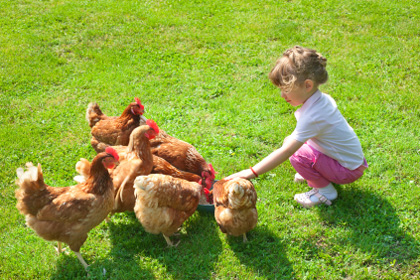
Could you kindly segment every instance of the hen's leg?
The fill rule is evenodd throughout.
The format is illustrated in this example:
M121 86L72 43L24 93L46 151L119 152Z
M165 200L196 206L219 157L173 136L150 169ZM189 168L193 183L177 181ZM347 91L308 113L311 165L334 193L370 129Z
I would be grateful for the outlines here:
M87 272L88 265L81 255L80 252L74 252L81 263Z
M56 251L58 254L63 253L67 255L69 254L69 252L65 250L67 249L62 247L62 243L58 241L57 242L57 247L54 247Z
M243 236L243 241L245 244L248 240L246 236L246 233L244 233Z
M173 244L169 237L164 234L163 235L168 245L168 247L177 247L180 242L179 240L176 244Z
M168 247L172 247L173 245L173 244L169 237L164 234L163 235L163 236L165 239L168 245Z
M62 251L62 249L61 242L58 241L57 243L57 247L55 247L56 250L59 255Z

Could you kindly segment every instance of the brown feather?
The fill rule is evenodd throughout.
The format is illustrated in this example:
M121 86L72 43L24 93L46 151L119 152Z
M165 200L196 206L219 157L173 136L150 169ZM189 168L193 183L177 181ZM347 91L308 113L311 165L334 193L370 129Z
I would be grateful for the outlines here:
M222 232L235 236L238 236L246 233L254 228L257 222L258 216L256 208L257 195L253 185L250 181L240 178L236 178L231 180L221 180L216 182L213 187L213 199L215 207L215 218Z
M108 172L101 161L111 156L106 153L100 153L93 160L91 166L90 174L85 182L74 186L58 188L49 186L44 183L40 164L36 170L30 167L28 171L24 172L18 171L18 177L17 184L19 187L16 191L16 197L18 201L17 206L20 212L26 216L27 225L33 229L38 235L47 240L55 240L68 244L73 251L78 252L85 241L87 237L87 233L104 219L112 209L114 191L111 179Z
M208 164L202 156L196 149L195 147L188 143L171 136L164 131L161 130L157 137L151 140L152 153L157 156L161 157L178 169L184 171L196 174L196 175L200 176L203 171L210 171Z
M162 233L168 237L174 234L185 220L189 218L195 211L198 205L201 192L202 186L197 183L189 182L185 180L161 174L152 174L147 176L141 176L137 177L134 183L136 199L136 203L134 209L137 217L147 232L155 234Z
M163 174L182 179L192 182L199 182L201 179L201 177L193 173L183 171L178 169L174 166L162 158L159 157L154 155L153 158L153 168L152 173L157 174Z
M92 137L91 142L92 147L98 152L102 152L107 146L124 145L128 145L131 132L140 125L140 114L133 114L132 108L139 106L136 102L131 102L125 109L119 117L114 117L116 116L109 117L103 114L98 105L94 103L89 104L86 114L86 117L91 128Z

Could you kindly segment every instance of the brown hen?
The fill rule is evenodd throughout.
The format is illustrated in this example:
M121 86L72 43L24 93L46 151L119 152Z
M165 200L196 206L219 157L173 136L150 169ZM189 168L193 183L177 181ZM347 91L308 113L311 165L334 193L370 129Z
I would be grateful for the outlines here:
M169 247L170 246L175 246L170 239L170 236L177 232L179 228L195 211L198 205L202 187L200 184L191 182L181 179L166 175L158 174L153 174L146 176L141 176L137 177L134 183L136 201L134 209L136 216L146 231L153 234L157 234L162 233Z
M74 186L66 187L52 187L45 184L40 164L36 167L29 163L26 164L28 170L26 171L22 168L17 169L18 180L16 182L19 187L16 191L15 195L18 201L17 206L18 210L26 217L26 224L30 227L41 237L49 241L53 240L58 241L58 252L61 252L61 242L68 244L70 248L74 252L86 270L88 266L80 253L80 248L84 243L90 230L102 222L113 208L114 200L114 188L109 174L106 168L113 168L118 161L118 156L112 148L107 148L106 152L100 153L93 159L89 173L90 175L85 182Z
M116 168L109 170L113 182L115 193L114 207L111 213L130 211L134 211L135 198L133 186L134 180L137 176L150 174L153 169L154 157L151 152L150 141L159 131L157 124L151 120L147 120L147 124L134 129L130 136L128 146L112 146L118 154L120 163ZM89 162L82 158L76 165L76 171L83 176L82 180L77 179L79 182L84 180L89 174Z
M206 162L202 155L198 152L194 146L186 142L169 135L161 129L160 132L151 142L152 153L157 156L164 159L179 170L195 174L201 177L203 181L203 185L207 188L210 189L215 177L216 172L211 164ZM142 118L141 122L143 122Z
M231 180L222 180L218 181L214 184L212 192L215 209L214 215L220 230L224 233L235 236L243 235L243 241L247 242L246 233L256 227L258 216L256 208L257 195L253 185L250 181L240 178L236 178Z
M153 169L153 156L150 147L150 140L159 133L158 127L154 121L148 120L147 125L143 125L137 128L132 132L128 146L114 146L121 158L119 166L110 171L113 180L115 192L115 203L112 213L128 211L133 211L135 203L134 191L133 187L134 181L137 176L150 174Z
M138 98L135 98L135 102L130 103L122 113L121 116L107 116L102 112L97 103L89 103L86 113L86 118L91 128L92 139L91 140L91 144L97 153L102 152L107 146L128 145L131 132L140 125L140 120L144 111L144 107Z

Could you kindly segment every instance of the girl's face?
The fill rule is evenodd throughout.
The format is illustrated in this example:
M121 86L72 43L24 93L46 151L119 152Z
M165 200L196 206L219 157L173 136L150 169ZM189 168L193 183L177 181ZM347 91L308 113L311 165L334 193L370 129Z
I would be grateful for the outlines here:
M317 89L313 90L314 86L313 81L309 80L305 80L305 82L300 85L294 85L292 89L288 91L281 91L281 97L285 99L286 102L293 106L297 106L303 104L316 90Z

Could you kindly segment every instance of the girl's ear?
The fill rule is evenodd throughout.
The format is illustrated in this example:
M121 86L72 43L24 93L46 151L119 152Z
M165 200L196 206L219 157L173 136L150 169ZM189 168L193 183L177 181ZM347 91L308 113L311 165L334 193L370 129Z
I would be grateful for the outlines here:
M313 89L314 85L314 82L312 80L308 79L306 79L304 83L305 85L305 89L309 92Z

